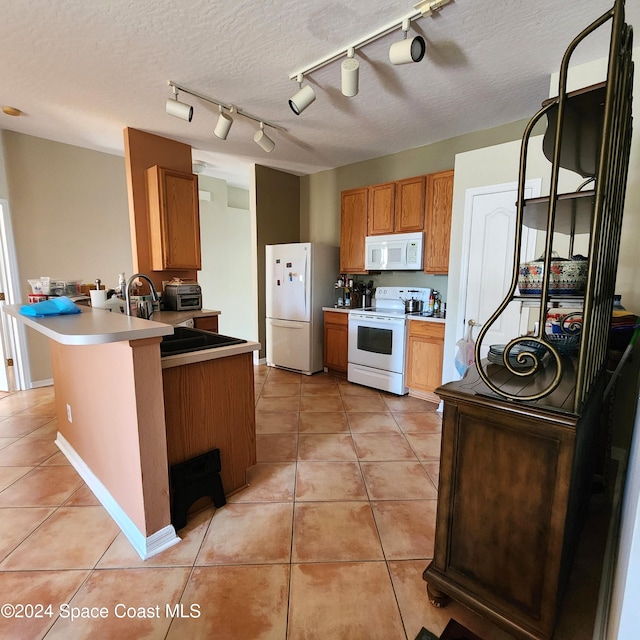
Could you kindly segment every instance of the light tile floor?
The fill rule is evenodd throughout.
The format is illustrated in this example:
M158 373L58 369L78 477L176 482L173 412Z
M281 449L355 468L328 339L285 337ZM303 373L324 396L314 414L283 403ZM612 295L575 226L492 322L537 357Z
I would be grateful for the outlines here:
M52 387L0 396L0 603L36 605L36 610L25 608L22 618L0 617L0 638L16 640L106 638L230 639L413 640L423 626L439 634L452 616L486 640L507 640L511 637L456 603L439 610L429 605L421 575L433 553L441 421L435 405L408 397L400 398L319 374L308 377L281 370L255 367L258 464L249 470L248 487L228 498L228 505L218 510L208 506L190 516L187 526L179 534L183 542L143 563L101 505L52 442L57 431ZM581 568L567 597L583 615L562 615L556 639L591 638L585 606L595 609L595 595L599 575ZM71 610L82 617L71 620Z

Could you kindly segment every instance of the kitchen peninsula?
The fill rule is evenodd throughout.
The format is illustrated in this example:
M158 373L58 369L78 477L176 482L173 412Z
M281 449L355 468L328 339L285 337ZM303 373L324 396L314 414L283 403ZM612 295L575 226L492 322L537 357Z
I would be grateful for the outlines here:
M223 468L221 475L226 493L244 487L244 471L255 462L255 426L252 351L259 349L259 343L249 342L160 358L161 338L174 332L172 325L84 307L79 314L35 318L20 315L21 304L3 307L7 314L48 337L50 344L58 425L56 443L122 530L141 557L146 559L179 542L170 519L169 464L193 455L193 432L181 438L180 431L184 424L193 425L189 415L183 420L184 397L191 398L194 404L202 400L198 436L205 434L205 446L220 448ZM207 431L222 415L231 417L213 437ZM221 385L214 393L212 384Z

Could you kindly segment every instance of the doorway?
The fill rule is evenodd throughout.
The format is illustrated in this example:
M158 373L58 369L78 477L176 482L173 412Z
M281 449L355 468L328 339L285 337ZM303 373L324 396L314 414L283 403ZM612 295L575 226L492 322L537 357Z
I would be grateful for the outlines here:
M26 340L23 327L14 319L0 311L0 391L6 392L27 389L26 378L28 366L26 362ZM15 247L8 201L0 198L0 308L7 304L16 304L20 302L20 290Z
M458 331L465 331L470 321L475 328L479 328L492 315L504 298L510 286L515 249L517 182L466 189L465 201L460 288L461 307L458 316L463 321ZM514 337L526 333L528 322L528 310L518 301L512 301L486 335L485 344L504 344ZM535 231L523 228L521 261L527 261L534 258L536 235ZM538 178L525 181L525 199L540 196L542 180ZM483 350L483 357L488 350L487 345Z

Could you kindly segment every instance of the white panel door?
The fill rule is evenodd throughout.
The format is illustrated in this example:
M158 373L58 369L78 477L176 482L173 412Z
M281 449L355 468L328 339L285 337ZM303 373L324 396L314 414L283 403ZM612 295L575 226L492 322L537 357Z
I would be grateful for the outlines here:
M471 209L471 221L468 250L468 264L465 309L465 326L471 319L480 325L487 321L504 299L512 279L515 244L515 226L517 191L515 185L497 185L469 191L466 200ZM522 312L520 301L512 301L484 337L482 354L484 358L491 344L504 344L525 332L527 314ZM523 228L523 262L532 259L535 248L535 232ZM539 180L525 188L525 198L539 196Z
M307 321L311 319L310 273L311 263L311 246L308 242L299 244L271 245L266 246L266 269L267 273L266 302L267 317L287 320L302 321Z

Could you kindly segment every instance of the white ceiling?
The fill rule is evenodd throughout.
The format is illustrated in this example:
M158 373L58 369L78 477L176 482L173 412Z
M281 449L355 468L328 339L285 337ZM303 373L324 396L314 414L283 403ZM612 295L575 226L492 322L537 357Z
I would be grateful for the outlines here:
M20 108L25 115L17 118L0 113L0 127L73 145L123 155L123 128L132 127L191 144L194 159L207 161L209 173L246 186L249 165L255 162L301 175L369 159L532 116L548 92L550 73L557 71L566 46L579 31L610 8L614 0L453 0L436 14L412 22L412 32L424 35L428 49L423 62L393 67L387 58L390 44L401 37L400 29L359 50L361 92L351 99L340 94L340 60L308 75L318 100L298 117L289 109L288 100L298 87L290 74L413 11L413 0L269 0L259 2L208 0L3 0L0 27L0 104ZM269 155L252 142L256 124L237 116L226 142L212 135L218 113L214 106L182 93L180 99L195 106L191 124L165 114L165 100L171 96L168 79L286 128L286 133L266 129L277 145ZM575 51L576 64L607 56L608 28ZM640 1L628 0L627 22L640 24Z

